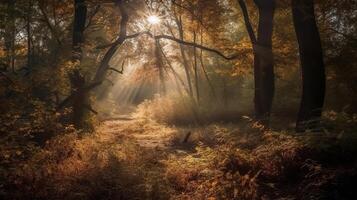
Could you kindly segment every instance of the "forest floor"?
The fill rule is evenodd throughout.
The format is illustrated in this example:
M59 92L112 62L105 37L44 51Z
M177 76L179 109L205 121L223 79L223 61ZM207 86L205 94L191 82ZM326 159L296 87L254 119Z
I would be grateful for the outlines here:
M356 163L357 143L342 134L294 135L287 132L262 131L258 125L249 119L236 123L215 123L199 126L179 126L167 125L146 119L139 119L128 116L120 116L101 122L94 133L88 134L71 133L53 138L46 143L45 147L40 149L29 158L16 164L6 175L6 183L0 184L0 195L8 199L203 199L357 199L353 187L357 179Z

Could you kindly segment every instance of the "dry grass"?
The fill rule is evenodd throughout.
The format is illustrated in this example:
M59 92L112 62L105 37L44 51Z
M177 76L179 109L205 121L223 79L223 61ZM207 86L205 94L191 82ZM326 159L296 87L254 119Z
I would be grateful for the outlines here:
M240 107L235 103L225 105L221 102L213 99L205 100L207 99L201 99L198 103L187 95L181 96L177 94L174 94L163 97L157 96L152 100L147 100L139 105L135 113L135 117L139 118L143 118L150 119L160 122L169 124L182 125L187 125L208 124L214 122L232 122L241 120L242 113L247 112L247 108Z
M165 161L167 178L176 192L171 198L176 199L308 199L333 199L337 197L341 199L355 199L356 195L352 185L356 184L356 159L357 147L356 133L352 132L342 135L337 132L329 132L319 135L307 134L303 136L298 136L282 132L260 132L253 123L239 124L234 125L218 124L204 127L202 131L217 138L214 146L211 141L207 144L205 140L201 140L193 153L182 153L171 156ZM327 123L334 123L332 119L327 119ZM241 127L245 127L243 133Z
M95 133L82 136L75 133L71 133L57 137L51 140L46 144L45 148L36 153L28 160L22 162L11 171L6 174L6 183L1 187L2 196L6 199L138 199L155 197L155 190L165 183L160 180L159 167L156 167L156 161L159 157L155 151L142 148L131 138L124 135L138 130L140 126L129 124L122 127L116 132L104 130ZM165 191L161 190L161 197L165 197ZM149 131L156 127L146 126ZM117 127L110 127L114 129Z

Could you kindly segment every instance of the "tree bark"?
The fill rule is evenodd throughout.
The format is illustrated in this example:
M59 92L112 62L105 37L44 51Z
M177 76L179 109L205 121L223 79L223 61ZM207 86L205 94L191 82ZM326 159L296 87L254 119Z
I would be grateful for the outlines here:
M264 126L269 126L269 122L274 94L274 60L272 50L273 21L275 8L275 0L256 0L254 1L257 6L259 10L259 22L258 27L257 42L254 47L254 51L257 56L254 63L255 75L255 97L256 113L256 117Z
M15 10L15 1L13 0L7 0L7 13L6 18L7 16L7 22L5 26L5 38L4 36L5 42L5 49L7 58L6 63L4 66L4 71L7 71L7 68L10 67L13 73L15 70L15 41L16 29L14 12Z
M32 63L33 65L32 59L33 55L31 42L32 42L31 24L32 6L32 0L29 0L28 3L28 7L26 20L27 20L26 24L27 40L27 68L29 72L32 70Z
M215 98L213 99L217 99L216 93L213 85L207 73L206 68L204 64L203 55L203 51L204 50L200 49L200 53L199 57L200 65L202 69L202 71L207 81L211 91L212 95ZM203 45L203 30L201 26L200 37L200 45ZM203 21L202 18L201 21Z
M165 81L164 70L164 66L161 52L160 47L161 46L158 39L155 39L155 53L156 65L159 71L159 82L160 94L162 95L166 95L166 88Z
M71 84L72 92L71 96L73 96L72 107L72 122L76 128L84 128L84 121L85 109L88 102L88 95L85 89L86 85L85 81L85 77L81 74L79 68L82 57L82 47L84 40L84 31L86 20L87 8L85 0L74 0L74 7L75 9L73 27L73 35L72 46L73 50L72 59L77 66L69 75Z
M76 61L80 61L82 57L82 47L84 40L84 31L86 22L87 8L86 3L85 5L85 0L74 0L74 7L75 9L73 27L73 39L72 37L73 45L73 60Z
M314 8L314 0L292 0L292 9L294 25L299 47L300 59L302 71L302 97L296 127L296 132L303 132L307 130L316 130L320 129L320 121L325 95L325 68L323 60L323 55L320 36L315 17Z
M193 66L194 66L195 84L196 94L196 98L198 105L200 100L199 83L199 78L198 74L199 74L198 70L197 53L196 47L193 47L193 52L194 62ZM196 43L196 32L194 29L193 34L194 43Z
M239 0L238 2L242 10L245 23L247 31L253 47L254 59L254 73L255 93L254 98L255 118L261 123L268 128L269 123L274 93L274 68L272 46L273 20L275 9L275 0L254 0L259 10L258 36L256 37L252 26L250 21L248 12L244 0Z
M186 56L184 47L181 43L180 45L180 52L182 57L185 73L189 89L189 94L193 99L193 89L190 74L190 68L188 60ZM181 17L179 20L176 16L175 21L176 23L178 28L179 36L180 40L184 40L184 34L182 24L182 22Z

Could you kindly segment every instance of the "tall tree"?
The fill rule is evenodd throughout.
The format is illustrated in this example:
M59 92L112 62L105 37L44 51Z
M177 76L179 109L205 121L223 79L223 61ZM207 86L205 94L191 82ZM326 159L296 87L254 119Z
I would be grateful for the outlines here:
M296 127L296 132L303 132L309 129L318 130L320 125L320 121L325 95L325 68L323 60L323 55L320 36L315 17L314 8L314 0L292 0L292 6L293 20L296 34L299 46L300 58L302 73L302 80L303 86L302 97Z
M83 128L83 123L84 111L86 103L87 98L87 93L85 90L85 77L80 73L79 68L80 63L82 58L82 47L84 40L84 32L86 20L87 8L85 0L74 0L74 10L73 35L72 44L73 50L72 59L77 67L69 74L72 90L73 99L72 104L72 108L73 122L76 128Z
M160 41L157 39L155 39L155 55L156 67L158 68L159 76L159 81L160 79L159 86L159 90L161 95L166 95L166 87L165 82L164 67L165 67L163 62L162 53L160 46Z
M33 58L32 35L32 26L31 28L32 20L32 2L33 4L32 0L30 0L26 3L28 3L27 7L26 24L27 42L27 68L30 72L32 70L32 66L33 62L32 63Z
M73 60L76 61L80 61L82 57L82 47L84 40L84 31L86 22L87 8L86 3L85 5L85 0L74 0L74 7L75 9L74 13L73 32L72 47L73 45Z
M193 89L190 74L190 68L187 56L186 55L185 48L181 43L180 45L180 51L182 58L184 68L187 81L189 89L189 93L192 98L193 98ZM177 17L175 13L175 21L178 29L179 35L180 40L184 40L184 32L183 28L182 17Z
M255 111L255 115L256 119L266 126L269 126L269 121L273 99L274 93L274 62L272 48L273 21L275 9L275 0L254 0L254 1L258 8L259 12L259 16L258 33L256 38L252 25L250 21L248 11L245 4L244 0L238 0L239 3L242 10L245 23L247 31L249 35L253 47L254 59L254 71L255 93L254 99Z
M5 42L5 48L7 60L6 59L5 72L7 69L7 67L10 67L14 73L15 67L15 37L16 33L15 16L14 11L15 13L15 0L7 0L6 3L7 7L6 12L5 37L4 36Z

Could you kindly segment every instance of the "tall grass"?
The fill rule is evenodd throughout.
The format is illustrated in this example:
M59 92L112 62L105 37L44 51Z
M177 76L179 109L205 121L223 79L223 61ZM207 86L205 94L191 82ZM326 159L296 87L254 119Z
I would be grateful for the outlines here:
M145 101L139 105L134 114L135 117L149 119L164 123L181 125L194 124L206 124L214 122L229 122L238 121L244 114L249 112L249 107L239 104L239 101L232 101L224 103L220 100L217 100L213 98L209 98L201 99L198 101L187 95L172 94L165 96L156 95L154 99Z

